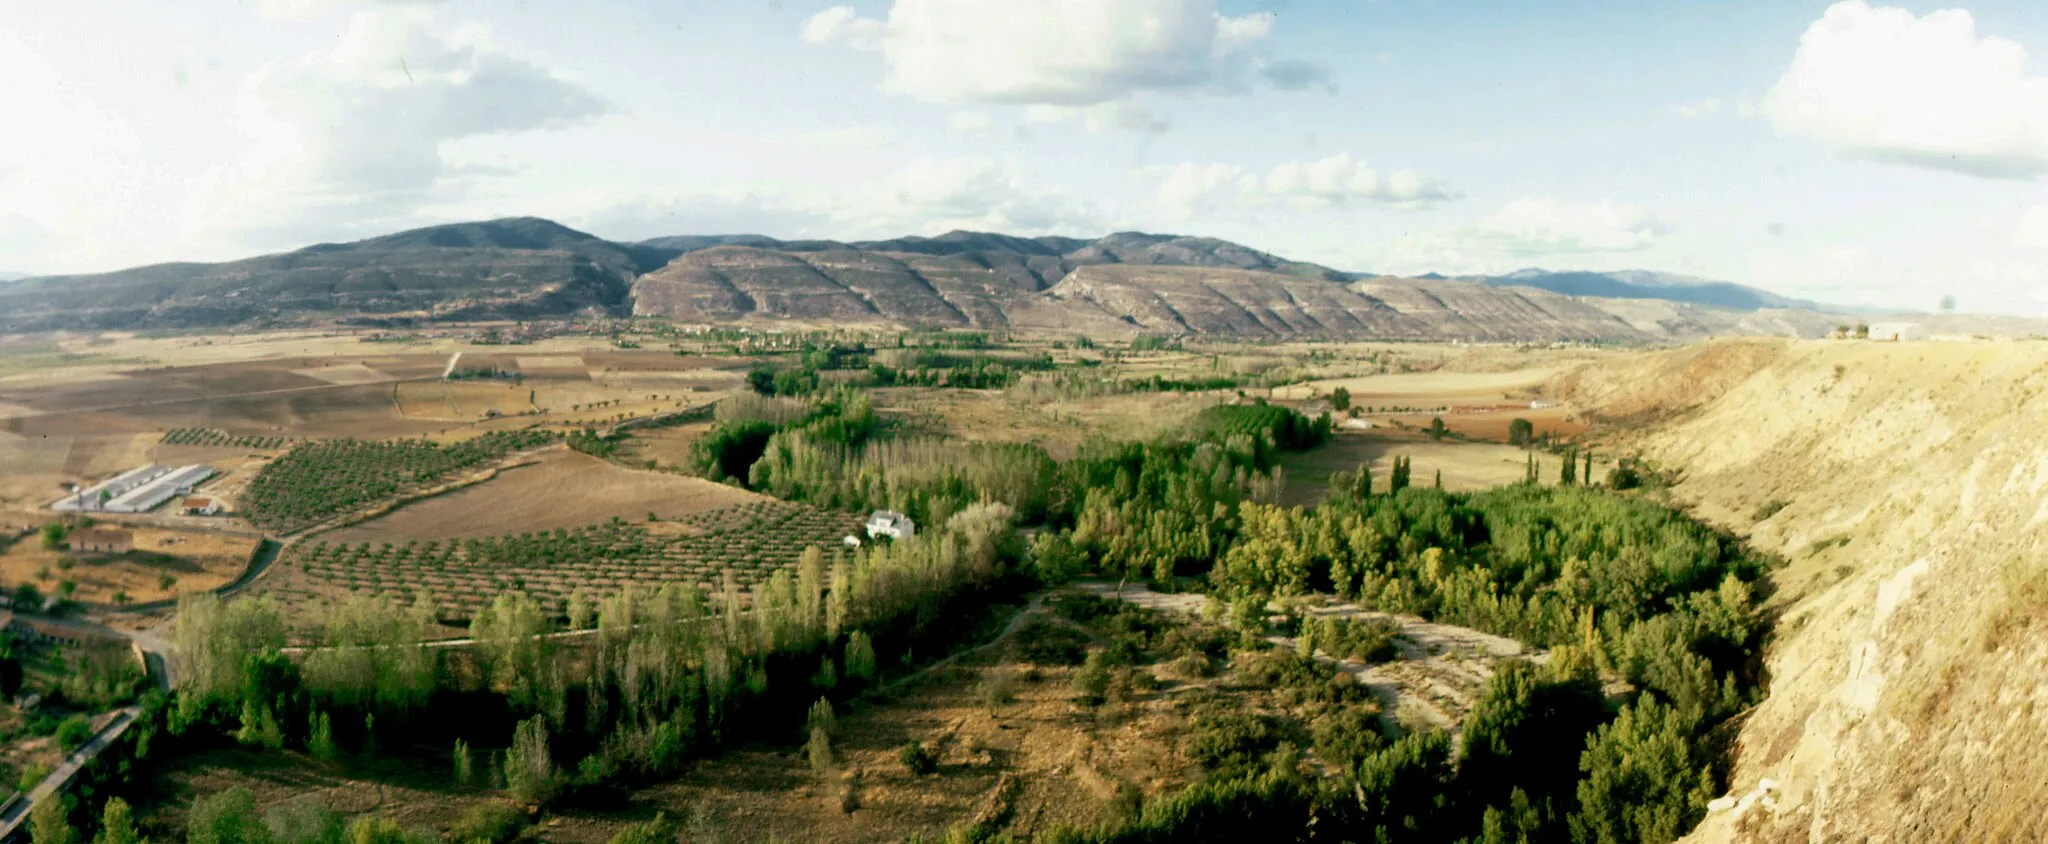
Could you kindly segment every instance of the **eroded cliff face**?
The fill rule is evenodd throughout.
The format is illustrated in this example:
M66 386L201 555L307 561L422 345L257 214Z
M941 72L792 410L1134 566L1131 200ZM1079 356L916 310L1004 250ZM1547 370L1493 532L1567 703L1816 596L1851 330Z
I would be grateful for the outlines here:
M1718 342L1594 365L1552 385L1561 395L1613 421L1603 427L1611 449L1636 451L1685 475L1672 494L1708 520L1729 527L1789 560L1773 577L1776 633L1767 655L1771 695L1741 724L1730 793L1690 837L1697 841L2048 841L2048 579L2048 343ZM1775 499L1787 504L1760 521L1761 506Z

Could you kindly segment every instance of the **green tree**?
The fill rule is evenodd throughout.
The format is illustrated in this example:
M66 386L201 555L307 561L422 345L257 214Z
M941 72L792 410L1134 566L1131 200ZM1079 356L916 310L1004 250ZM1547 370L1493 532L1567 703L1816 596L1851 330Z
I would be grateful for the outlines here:
M844 662L847 676L865 681L873 679L877 665L876 656L870 639L864 632L854 631L849 637L845 650Z
M1515 446L1528 446L1534 439L1533 425L1528 419L1516 418L1510 421L1508 429L1508 444Z
M55 794L36 803L30 811L30 844L75 844L78 838L77 832L71 825L69 820L70 798L60 794Z
M187 819L187 844L270 844L274 840L259 815L253 794L245 788L238 786L201 797L193 804Z
M1347 411L1351 406L1351 394L1347 388L1340 386L1333 389L1330 395L1330 402L1333 409L1339 412Z
M536 716L519 724L515 730L512 745L505 753L503 768L508 790L517 801L530 805L544 804L553 797L557 781L551 758L546 727L542 716Z
M274 844L348 844L348 825L341 814L328 808L318 799L310 795L302 795L283 804L271 808L264 814L264 826Z
M135 828L132 810L128 802L119 797L110 797L103 807L100 830L93 840L93 844L140 844L141 840Z
M467 742L459 738L455 740L452 754L454 779L460 785L467 786L473 782L473 755L470 747Z
M329 714L315 710L309 714L309 736L306 744L308 754L321 761L335 761L339 756L339 752L332 735L331 722Z
M42 546L47 550L60 550L65 548L70 528L62 522L51 522L42 525L39 532Z
M1646 696L1621 711L1614 721L1600 728L1582 756L1580 765L1585 777L1576 785L1580 809L1569 818L1574 840L1590 844L1619 844L1638 842L1657 844L1673 841L1698 821L1716 790L1704 751L1691 740L1699 731L1699 717Z

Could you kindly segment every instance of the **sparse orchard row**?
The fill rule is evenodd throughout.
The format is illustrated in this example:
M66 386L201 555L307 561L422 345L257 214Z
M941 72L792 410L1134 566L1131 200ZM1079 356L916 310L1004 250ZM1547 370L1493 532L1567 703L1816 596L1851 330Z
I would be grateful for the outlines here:
M743 587L766 581L775 571L794 567L805 547L834 548L844 536L859 531L859 517L780 501L764 500L684 516L654 532L644 525L617 520L588 527L458 540L393 543L301 543L290 552L285 565L304 572L312 581L353 593L432 598L443 618L466 619L498 594L512 590L529 594L551 611L565 612L570 596L580 590L594 596L616 594L630 584L652 587L678 582L712 590L729 570Z
M166 445L263 449L281 448L296 442L299 438L274 436L239 435L212 428L178 428L168 431L161 442Z
M495 431L464 442L446 446L423 440L366 441L351 439L325 440L301 444L264 467L249 484L245 507L250 521L262 528L280 532L295 531L340 514L423 487L450 474L515 452L554 442L556 433L540 430Z

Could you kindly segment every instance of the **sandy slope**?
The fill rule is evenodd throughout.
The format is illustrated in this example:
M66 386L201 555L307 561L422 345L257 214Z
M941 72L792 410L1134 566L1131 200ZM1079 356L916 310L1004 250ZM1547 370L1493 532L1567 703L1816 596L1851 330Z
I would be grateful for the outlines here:
M1769 655L1772 695L1741 726L1732 798L1750 798L1712 813L1692 838L1702 841L1825 841L2048 840L2048 652L2048 478L2048 343L1886 343L1813 341L1717 343L1594 365L1552 385L1559 394L1625 424L1610 439L1687 473L1674 494L1708 518L1788 557L1772 604L1782 614ZM1759 524L1758 505L1773 498L1791 503Z

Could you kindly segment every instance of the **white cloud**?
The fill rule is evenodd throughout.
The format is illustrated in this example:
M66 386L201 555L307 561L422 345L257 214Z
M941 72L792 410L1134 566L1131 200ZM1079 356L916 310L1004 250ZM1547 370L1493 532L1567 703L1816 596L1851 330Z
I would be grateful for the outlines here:
M956 133L972 135L989 135L999 132L999 126L993 115L983 110L972 110L952 113L948 118L948 129Z
M1220 194L1241 178L1244 169L1235 165L1217 163L1206 165L1198 165L1192 162L1183 162L1167 174L1158 191L1158 199L1174 217L1188 218L1209 209Z
M1595 205L1574 205L1547 199L1522 199L1507 203L1501 210L1477 223L1468 233L1476 240L1488 242L1512 254L1527 256L1603 252L1632 252L1650 247L1660 236L1670 233L1672 228L1641 209L1605 201Z
M818 12L808 19L801 33L802 41L813 44L843 43L858 49L874 49L880 47L886 27L881 21L859 17L857 11L850 6L840 5Z
M1791 65L1763 100L1762 111L1782 132L1812 137L1845 154L1998 178L2025 178L2048 172L2048 78L2028 75L2026 50L2013 41L1976 34L1974 18L1965 10L1941 10L1919 18L1904 9L1873 7L1860 0L1833 4L1804 34Z
M460 191L464 179L493 171L452 165L442 154L443 145L460 139L565 127L606 113L609 105L596 95L525 60L496 50L482 27L443 28L432 14L417 10L382 9L357 13L334 49L259 69L241 87L237 124L249 144L235 164L216 174L209 189L193 203L193 227L272 234L280 241L298 236L298 229L386 225L422 205Z
M1276 16L1268 11L1235 18L1228 18L1216 14L1216 33L1212 50L1212 55L1220 58L1247 48L1269 36Z
M747 228L778 235L845 239L938 233L963 228L1030 234L1096 231L1103 218L1087 204L1038 184L1014 161L979 158L924 158L915 159L882 177L861 183L825 188L807 184L788 186L730 186L709 190L697 187L623 197L603 195L570 204L591 210L569 216L620 236L721 232Z
M2016 244L2027 248L2048 250L2048 205L2037 205L2027 208L2022 214L2015 229L2013 239Z
M1222 204L1230 198L1240 205L1254 207L1283 203L1300 210L1315 210L1371 203L1406 208L1422 207L1456 198L1449 190L1412 169L1403 169L1383 177L1378 171L1346 152L1315 161L1282 163L1261 176L1234 165L1185 162L1173 168L1151 171L1162 178L1157 200L1174 215L1185 217Z
M1269 12L1229 18L1216 11L1216 0L1009 0L997 4L981 0L895 0L886 21L859 17L850 6L835 6L810 17L800 33L805 41L881 51L886 66L884 90L927 101L951 103L971 102L1087 106L1123 99L1140 91L1192 90L1233 84L1244 71L1242 55L1269 36L1275 19Z
M773 135L763 138L766 142L780 146L809 151L836 151L871 150L897 145L902 139L902 133L890 125L878 123L863 123L794 133Z
M10 129L0 132L0 257L7 265L0 270L34 270L79 264L79 259L135 237L127 212L136 206L141 185L152 177L141 164L146 148L132 127L117 114L100 106L64 80L54 64L23 42L0 31L0 114L7 116Z
M1347 153L1339 153L1314 162L1286 163L1276 166L1260 183L1258 192L1264 196L1289 201L1300 207L1340 206L1360 202L1371 202L1408 206L1422 206L1454 198L1452 194L1428 178L1411 169L1398 170L1383 178L1379 172Z
M1470 224L1446 230L1406 235L1397 241L1394 252L1407 263L1454 273L1498 273L1527 265L1531 259L1542 257L1586 258L1602 254L1634 252L1650 248L1673 228L1640 209L1607 201L1588 205L1537 198L1511 201L1496 212Z
M1163 133L1171 128L1171 121L1153 111L1142 102L1135 99L1124 99L1083 107L1048 105L1032 105L1023 110L1026 123L1051 124L1078 122L1091 133L1100 133L1114 130L1153 134Z
M913 161L874 184L842 197L830 215L849 226L877 233L915 231L938 234L951 229L966 228L1030 234L1093 229L1097 215L1083 203L1062 194L1037 186L1015 163L982 158L922 158Z

